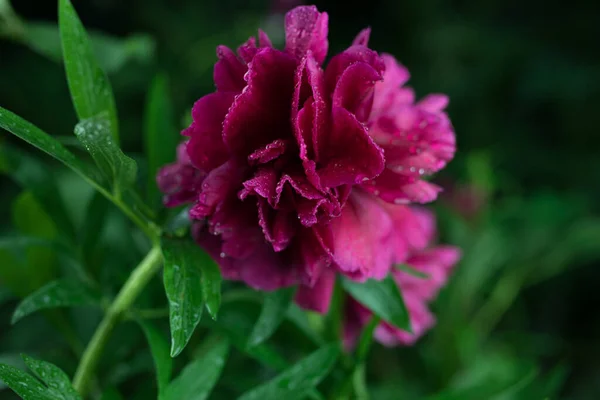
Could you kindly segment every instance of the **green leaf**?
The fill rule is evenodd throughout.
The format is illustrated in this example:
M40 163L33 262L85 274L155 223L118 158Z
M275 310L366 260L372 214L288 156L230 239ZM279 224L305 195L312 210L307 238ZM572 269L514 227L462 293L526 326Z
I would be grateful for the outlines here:
M357 347L356 351L356 355L358 362L363 362L367 358L370 347L372 343L373 336L375 329L380 323L380 318L375 315L373 315L367 325L363 327L363 329L359 338Z
M255 325L248 341L248 346L254 346L261 343L269 338L279 326L283 320L292 302L295 292L295 288L285 288L276 291L265 293L263 307L260 315Z
M163 238L161 245L165 262L164 269L164 285L169 304L170 323L172 340L171 345L171 356L175 357L184 349L201 318L204 305L202 292L201 275L198 260L204 257L203 252L196 244L190 241Z
M0 159L2 160L0 170L8 174L25 189L29 190L46 212L56 223L57 227L63 231L70 239L74 239L75 233L73 224L68 214L55 181L54 177L48 168L36 158L30 156L16 147L0 143Z
M213 320L217 320L217 316L221 302L221 285L222 277L217 263L211 258L209 254L204 251L197 255L197 261L202 273L202 279L201 281L203 300L209 313Z
M337 345L332 344L324 346L286 370L270 381L242 395L238 400L275 400L284 399L289 400L302 399L316 387L327 375L337 359L339 355L339 349Z
M60 307L89 306L100 306L100 296L79 282L63 280L50 282L23 300L17 307L13 315L12 320L13 325L21 319L39 310Z
M12 293L8 288L2 287L0 285L0 306L13 298L13 294Z
M139 323L144 333L149 344L154 361L156 372L156 376L159 393L159 397L161 397L169 382L172 373L173 363L169 353L169 346L166 338L164 338L161 332L150 323L145 321L139 320Z
M370 279L363 283L356 282L346 278L341 281L344 288L349 294L383 320L397 327L410 332L411 330L410 326L409 315L398 287L392 276L388 275L384 280L378 281Z
M94 186L99 187L97 174L85 164L78 159L58 141L32 124L24 120L15 114L1 107L0 108L0 127L12 133L18 137L48 154L64 164Z
M159 168L173 161L176 156L176 150L177 144L180 140L180 136L174 126L173 119L173 112L168 90L168 83L166 75L160 74L153 79L148 95L146 103L144 132L145 134L145 149L148 160L148 168L147 197L153 206L158 206L160 198L156 182L156 176Z
M131 186L135 182L137 171L137 165L135 161L129 157L125 155L114 141L110 133L110 120L106 118L106 114L105 113L80 121L75 128L75 134L89 152L100 169L108 180L112 182L117 191L121 191Z
M7 278L6 284L16 293L22 296L26 295L39 288L47 282L55 277L58 271L58 261L56 247L44 245L30 245L36 241L53 241L57 236L56 226L50 217L36 200L31 192L25 191L16 198L12 205L12 212L13 222L18 232L24 235L30 235L36 237L29 240L22 238L13 239L9 249L17 259L21 267L17 270L10 270L5 265L0 265L2 279ZM0 243L5 247L7 243Z
M69 88L75 109L80 120L85 120L96 116L102 113L106 113L113 138L118 145L119 138L117 113L112 90L106 75L99 66L95 57L89 38L70 1L66 0L59 0L59 26L66 74Z
M155 44L150 35L136 34L123 38L114 37L101 32L88 31L96 59L99 63L101 68L108 73L118 72L128 61L137 60L145 63L151 59L155 50ZM63 61L60 33L57 24L42 22L25 22L23 35L19 39L32 50L39 54L59 63Z
M3 364L0 364L0 379L11 389L24 400L57 400L57 398L50 395L47 388L38 381L23 371L11 366Z
M69 378L60 368L50 363L32 358L23 354L22 357L29 369L43 382L48 386L48 393L54 398L64 400L81 400L80 396L72 386Z
M164 396L162 400L179 400L183 399L190 400L203 400L207 398L216 384L224 366L229 348L228 341L221 341L208 351L200 358L190 363L182 372L167 388Z
M408 265L404 264L397 264L399 265L395 265L395 268L401 271L418 278L423 279L428 279L430 278L428 274L422 272Z

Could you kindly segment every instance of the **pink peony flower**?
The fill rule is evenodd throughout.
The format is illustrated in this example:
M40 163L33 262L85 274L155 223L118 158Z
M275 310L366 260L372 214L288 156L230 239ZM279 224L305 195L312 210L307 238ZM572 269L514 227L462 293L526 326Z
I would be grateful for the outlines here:
M327 53L328 16L311 5L292 9L285 17L286 46L284 50L275 49L264 32L242 44L235 52L224 46L217 47L218 60L214 69L215 92L199 99L192 109L193 123L182 133L188 137L187 153L192 164L206 175L192 202L190 218L206 221L195 228L195 240L218 261L225 278L243 281L256 289L269 290L300 283L297 301L302 306L322 312L327 310L336 272L360 281L370 278L383 279L406 251L405 241L399 240L395 213L399 203L434 200L438 188L422 180L422 176L439 170L454 154L454 135L447 116L442 112L446 99L440 96L431 96L414 105L410 89L401 87L409 75L389 56L382 56L367 47L369 30L361 32L350 47L323 66ZM176 189L164 184L170 194L188 194L188 186Z
M457 248L449 246L428 247L435 234L435 221L433 215L423 210L400 205L395 212L399 231L403 232L406 252L404 263L428 277L419 277L398 269L392 270L393 276L401 291L408 310L413 333L401 330L384 321L375 328L374 337L381 343L387 346L406 345L411 345L435 324L435 318L428 308L428 304L436 297L439 289L445 285L452 268L458 261L460 257L460 252ZM352 298L347 298L344 326L344 343L347 348L353 348L364 326L368 323L372 313L364 306Z

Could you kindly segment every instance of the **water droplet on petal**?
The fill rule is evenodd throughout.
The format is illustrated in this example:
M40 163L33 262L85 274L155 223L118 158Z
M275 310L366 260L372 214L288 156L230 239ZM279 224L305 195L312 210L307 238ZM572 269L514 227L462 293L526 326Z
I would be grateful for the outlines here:
M223 252L221 252L220 255L221 258L225 258L226 256L227 255Z

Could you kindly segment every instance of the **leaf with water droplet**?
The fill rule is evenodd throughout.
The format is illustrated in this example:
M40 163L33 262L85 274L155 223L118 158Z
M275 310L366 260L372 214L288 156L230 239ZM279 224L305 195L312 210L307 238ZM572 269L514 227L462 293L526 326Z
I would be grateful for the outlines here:
M156 372L156 376L159 393L159 398L161 398L169 382L171 375L173 364L172 360L169 355L169 346L167 340L157 328L149 322L140 320L139 323L144 333L149 344L154 361Z
M75 109L80 120L88 119L102 113L106 113L109 124L111 134L118 148L119 137L117 113L111 86L105 73L99 66L93 51L91 43L85 30L74 8L69 0L59 0L59 25L65 69L69 88Z
M82 162L72 153L63 146L60 142L37 127L4 108L0 107L0 127L12 133L18 137L48 154L61 162L96 187L101 186L97 172Z
M192 241L169 238L164 237L161 242L161 246L164 257L164 282L165 290L169 303L169 310L171 333L171 356L175 357L185 348L201 317L204 306L204 301L202 292L201 273L199 263L205 256L204 251Z
M111 121L107 117L106 113L103 113L84 120L77 124L74 131L76 136L91 155L98 166L108 180L113 183L114 188L118 191L122 191L132 185L136 179L137 171L137 165L135 161L123 153L116 143L112 140L110 127Z
M295 293L295 288L285 288L265 294L263 306L258 320L255 325L248 341L248 346L254 346L261 343L269 338L275 331L284 319L286 313L289 308Z
M0 379L11 389L24 400L56 400L56 398L47 393L47 388L28 374L12 366L0 364Z
M407 309L398 286L390 274L383 280L379 281L371 279L364 282L356 282L346 278L342 279L342 284L345 290L356 300L362 304L383 320L397 327L410 332L411 330L409 316Z
M160 400L202 400L207 399L216 384L224 366L229 349L229 344L226 340L222 340L196 360L187 365L179 376L173 380L166 390L164 395Z
M13 315L12 320L13 324L34 312L44 309L63 307L88 306L100 306L100 295L89 288L80 282L61 280L57 280L49 283L27 297L17 306Z
M80 396L72 386L69 377L60 368L50 363L41 360L37 360L22 353L22 357L29 369L43 382L48 386L47 391L53 399L68 400L81 400Z
M268 382L243 394L238 400L276 400L280 399L293 400L297 400L304 399L327 375L338 358L340 350L337 344L330 344L319 349L284 371L276 377Z

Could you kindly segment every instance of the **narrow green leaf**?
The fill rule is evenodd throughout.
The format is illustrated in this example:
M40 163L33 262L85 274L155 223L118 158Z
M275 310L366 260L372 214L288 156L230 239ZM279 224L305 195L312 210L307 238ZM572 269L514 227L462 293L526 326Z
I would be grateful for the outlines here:
M145 147L148 163L147 197L153 206L158 206L160 198L156 182L156 175L160 167L175 160L176 153L175 149L180 138L174 126L173 117L173 112L168 90L168 83L166 75L160 74L154 78L150 87L146 103L144 132L145 134Z
M57 227L71 239L75 239L75 232L73 224L68 214L55 181L54 177L48 168L36 158L30 156L16 147L0 143L0 157L2 160L0 170L8 174L25 189L29 190L51 218L56 222Z
M50 282L23 300L17 307L13 315L12 320L13 324L34 312L44 309L63 307L88 306L100 306L100 296L79 282L63 280Z
M78 159L58 141L32 124L24 120L15 114L1 107L0 108L0 127L10 132L58 160L96 187L100 186L98 182L97 174L85 164Z
M222 278L220 270L217 264L206 252L202 251L198 256L198 261L202 274L202 280L201 280L203 299L209 313L213 320L217 320L217 316L221 302L221 284Z
M115 188L119 191L126 189L134 183L137 172L137 165L135 161L129 157L125 155L114 141L110 133L110 120L106 118L106 114L104 113L81 121L76 126L74 131L76 136L82 143L91 155L98 166L108 180L112 182Z
M345 290L353 297L362 304L371 310L375 315L397 327L410 332L410 326L409 315L398 287L392 276L388 275L384 280L378 281L370 279L363 283L356 282L346 278L342 279L342 284Z
M364 326L358 341L356 352L357 361L360 363L365 361L372 343L373 336L375 329L380 323L380 319L377 315L373 315L370 320L368 324Z
M293 323L314 343L320 346L324 344L324 340L317 331L311 324L307 315L307 312L303 310L298 306L292 302L286 313L286 317Z
M23 371L11 366L3 364L0 364L0 379L11 389L24 400L58 400L52 396L48 393L48 389L38 381Z
M295 288L286 288L271 292L265 294L263 306L261 313L255 325L248 341L248 346L254 346L261 343L266 340L272 335L282 322L289 307L292 302L295 292Z
M337 359L340 351L337 345L331 344L321 348L292 366L270 381L242 395L238 400L275 400L284 399L289 400L302 399L316 387L327 375Z
M119 71L129 60L138 60L142 62L147 62L152 58L156 45L150 35L134 34L125 38L118 38L99 32L88 31L96 59L102 69L108 73ZM61 40L58 26L52 23L42 22L26 22L23 36L20 40L32 50L46 57L55 62L62 62L62 55Z
M92 46L83 25L69 0L59 0L59 26L66 72L69 88L75 109L80 120L88 119L102 113L106 112L113 138L118 145L119 139L117 113L111 86L106 75L99 66L93 51Z
M203 357L191 362L173 382L167 388L163 400L203 400L207 398L216 384L224 366L228 354L229 346L228 341L221 341L203 355Z
M32 358L23 354L22 357L29 369L43 382L48 386L47 392L54 398L64 400L81 400L81 398L77 391L72 386L69 377L58 367L50 363Z
M408 265L404 264L398 264L400 265L395 265L395 268L401 271L421 279L428 279L430 278L428 274L422 272Z
M169 382L171 376L173 365L172 359L170 358L169 347L167 340L158 329L157 329L150 323L145 321L139 320L139 323L145 335L150 347L154 362L156 371L156 376L159 394L161 398Z
M203 257L203 252L194 242L167 238L163 238L161 245L165 261L164 270L164 285L169 304L170 323L172 340L171 345L171 357L177 356L185 347L201 318L204 305L201 280L201 273L197 261Z

